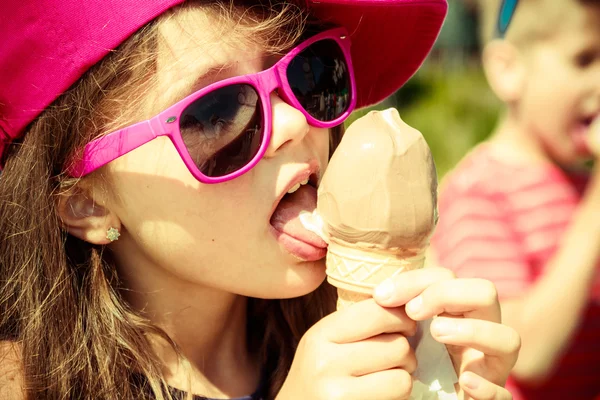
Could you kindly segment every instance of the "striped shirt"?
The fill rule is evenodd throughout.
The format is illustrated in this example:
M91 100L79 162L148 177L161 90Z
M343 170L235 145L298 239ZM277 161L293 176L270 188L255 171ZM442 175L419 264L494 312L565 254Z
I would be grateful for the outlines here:
M496 284L501 300L522 296L544 271L547 264L558 248L561 239L581 198L588 180L588 174L568 174L552 164L520 165L506 163L493 154L489 144L483 144L472 151L445 179L439 199L439 222L432 240L432 246L440 264L451 269L460 277L477 277L491 280ZM591 400L600 395L600 267L590 294L590 300L581 324L551 377L541 387L531 388L512 379L508 385L512 392L515 400L526 399L582 399ZM567 287L562 295L568 295Z

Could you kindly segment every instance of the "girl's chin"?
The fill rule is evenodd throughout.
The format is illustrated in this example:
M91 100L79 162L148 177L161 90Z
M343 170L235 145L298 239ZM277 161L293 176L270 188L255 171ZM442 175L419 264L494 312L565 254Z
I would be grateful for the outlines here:
M279 284L273 281L273 285L263 294L264 298L277 299L286 299L304 296L316 290L323 282L326 278L324 264L324 262L317 261L313 267L302 266L305 268L311 268L312 270L307 275L307 271L303 271L300 273Z

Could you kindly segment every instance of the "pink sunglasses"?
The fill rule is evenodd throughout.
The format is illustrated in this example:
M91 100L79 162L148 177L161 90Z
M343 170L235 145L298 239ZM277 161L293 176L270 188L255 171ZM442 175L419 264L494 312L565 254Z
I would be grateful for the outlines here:
M331 128L340 124L350 115L356 104L355 83L350 54L350 41L344 28L335 28L316 35L297 46L270 68L258 73L230 78L212 84L190 95L154 117L108 134L87 144L84 149L82 158L68 168L68 173L75 177L81 177L160 136L169 137L189 170L196 179L204 183L220 183L236 178L253 168L263 156L270 142L272 130L272 112L270 94L277 89L281 99L302 112L311 126L322 128Z

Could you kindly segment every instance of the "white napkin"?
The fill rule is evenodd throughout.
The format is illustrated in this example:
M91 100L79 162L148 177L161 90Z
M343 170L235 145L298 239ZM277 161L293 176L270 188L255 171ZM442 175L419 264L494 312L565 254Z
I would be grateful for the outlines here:
M418 327L417 334L413 337L409 338L409 342L415 350L418 364L417 369L413 375L414 379L410 400L457 400L457 395L455 391L455 384L459 382L451 360L444 344L438 342L431 336L430 329L431 320L426 320L418 323Z

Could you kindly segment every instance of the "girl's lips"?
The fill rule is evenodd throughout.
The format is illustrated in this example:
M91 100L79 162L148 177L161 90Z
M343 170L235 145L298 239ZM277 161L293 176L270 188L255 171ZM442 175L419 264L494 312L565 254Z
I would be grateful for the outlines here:
M297 239L278 230L271 226L271 231L280 245L284 247L286 251L303 261L316 261L325 257L327 250L326 248L318 247Z
M289 182L285 190L278 198L270 217L271 230L279 244L289 253L304 261L315 261L325 257L327 244L318 236L305 228L300 219L300 215L305 212L313 213L317 204L317 189L310 184L301 185L291 194L287 193L290 189L312 177L312 183L316 178L317 169L313 167L298 172Z
M308 185L304 185L294 192L284 197L275 210L270 220L271 227L273 228L277 240L288 252L303 260L310 261L314 261L323 257L326 252L327 243L313 232L305 228L301 220L300 215L305 212L311 213L315 210L317 203L317 190L313 187Z
M284 196L296 185L304 181L308 180L310 185L316 188L318 187L318 183L320 179L320 168L317 159L313 159L303 163L304 167L300 168L291 178L285 187L283 191L279 193L273 204L269 214L269 218L272 218L273 213L279 205Z

